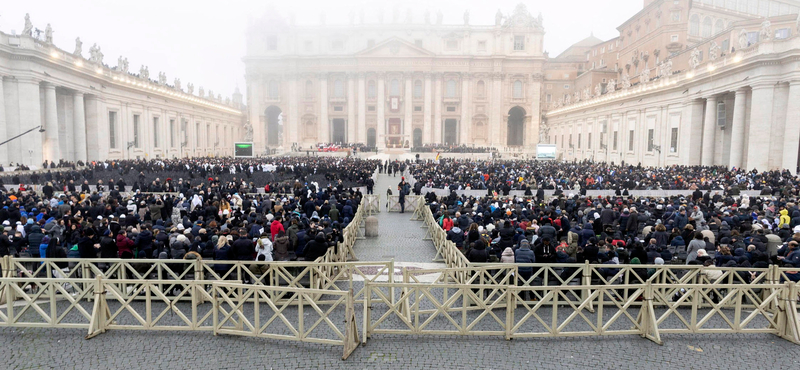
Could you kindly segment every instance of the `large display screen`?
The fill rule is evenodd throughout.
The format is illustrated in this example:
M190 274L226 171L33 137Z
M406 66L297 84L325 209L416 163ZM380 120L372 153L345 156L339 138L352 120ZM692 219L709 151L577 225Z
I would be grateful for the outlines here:
M253 142L241 142L234 144L235 148L234 157L253 157Z
M556 159L556 144L537 144L537 159Z

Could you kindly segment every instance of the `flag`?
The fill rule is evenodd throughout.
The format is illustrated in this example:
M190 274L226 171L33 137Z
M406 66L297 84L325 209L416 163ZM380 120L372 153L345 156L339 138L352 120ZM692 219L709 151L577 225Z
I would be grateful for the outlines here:
M440 152L437 152L437 155L435 159L438 161L440 156Z

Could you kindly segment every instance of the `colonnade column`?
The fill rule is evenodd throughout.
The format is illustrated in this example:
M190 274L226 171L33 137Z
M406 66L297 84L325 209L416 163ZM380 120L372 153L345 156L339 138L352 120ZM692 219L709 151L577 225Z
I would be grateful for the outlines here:
M328 98L327 73L320 73L319 77L320 83L320 117L317 141L323 143L327 143L331 141L330 132L330 125L328 117Z
M366 84L365 75L362 71L358 75L358 142L366 145Z
M7 127L7 122L5 112L5 103L3 81L3 77L4 76L0 75L0 133L2 133L5 138L9 138ZM0 148L0 164L9 164L8 149L8 145L2 145Z
M688 140L679 144L681 147L681 156L683 159L683 165L700 165L702 143L701 139L703 130L702 122L703 118L703 107L704 103L702 99L693 99L686 102L684 106L684 110L682 117L681 127L682 137L688 137Z
M101 153L108 153L108 142L107 138L108 134L106 130L101 128L101 119L105 116L102 111L102 106L101 102L96 95L87 95L85 105L86 115L85 113L86 131L86 142L87 160L91 161L101 159ZM175 144L178 148L182 139L176 132L176 136L177 142ZM106 124L103 128L107 128Z
M492 79L489 126L491 131L491 135L490 144L494 146L501 145L501 139L500 135L502 124L502 114L501 110L502 96L502 73L492 73Z
M797 173L799 145L800 145L800 107L795 106L800 100L800 81L790 81L789 86L789 91L788 104L786 116L786 123L784 131L783 146L782 169L789 169L793 175Z
M744 148L745 122L746 114L746 96L747 92L746 88L740 88L735 91L733 118L732 117L731 130L730 153L729 167L734 167L738 168L742 167L742 163Z
M711 96L706 99L706 106L705 115L703 123L702 146L701 165L705 166L709 166L713 165L714 157L716 114L716 110L717 96Z
M442 143L442 118L441 113L442 105L442 77L441 73L437 73L433 75L434 79L435 90L434 95L434 107L433 132L433 136L432 143Z
M347 104L348 114L347 129L346 142L351 143L356 142L356 107L355 82L356 74L350 73L347 76Z
M431 112L432 98L431 73L427 71L424 75L424 95L423 116L424 114L423 123L423 130L422 143L423 145L428 144L432 142L431 137Z
M76 91L73 95L74 106L73 115L74 145L75 149L75 160L86 162L87 158L86 135L86 125L84 105L84 94Z
M413 146L412 134L413 118L413 74L407 72L404 76L405 81L404 104L403 137L401 144L404 147L405 141L409 141L409 148Z
M298 95L298 74L292 74L289 78L289 94L288 117L288 122L284 122L284 141L283 145L290 149L293 143L298 143L299 139L299 124L298 101L297 103Z
M459 145L464 144L471 143L471 126L470 111L471 101L469 92L470 82L470 78L469 73L462 73L462 82L461 105L461 115L459 131Z
M376 124L377 128L376 133L376 146L380 149L385 149L386 139L385 131L386 127L385 118L385 73L380 73L378 77L377 111L377 120Z
M44 83L45 95L45 129L44 160L54 161L58 161L60 157L59 139L57 111L57 105L55 85L48 83Z
M772 113L774 93L774 83L766 83L752 86L752 95L750 121L748 137L747 164L747 169L757 169L760 171L764 171L768 170L769 160L768 154L770 142L770 136L772 132Z

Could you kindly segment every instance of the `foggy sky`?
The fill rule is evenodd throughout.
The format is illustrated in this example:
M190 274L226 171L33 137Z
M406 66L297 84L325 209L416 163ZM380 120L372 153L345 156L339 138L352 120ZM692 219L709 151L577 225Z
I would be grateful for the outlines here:
M49 22L54 30L54 44L70 53L74 48L76 36L82 39L85 58L92 44L97 43L105 55L104 62L111 67L116 66L119 55L127 56L131 71L137 72L142 64L149 66L150 76L157 76L160 71L166 72L169 84L178 76L184 86L193 82L196 91L200 86L229 97L237 85L245 94L244 65L240 59L245 55L245 30L249 21L269 11L275 11L287 18L294 12L298 25L318 24L322 10L326 13L326 24L348 24L351 10L358 14L364 8L366 23L378 23L378 10L383 9L385 22L390 22L395 8L399 10L401 23L408 8L412 9L414 23L423 23L425 10L429 9L433 15L440 9L444 15L444 24L463 24L463 12L469 9L471 25L491 25L498 7L505 14L511 14L520 0L475 1L434 0L386 1L347 0L334 1L302 0L275 2L248 0L207 1L201 0L139 0L135 1L103 0L58 0L8 1L0 7L0 31L10 34L12 30L22 32L25 12L29 13L34 27L43 30ZM556 56L570 45L592 34L604 40L617 36L616 27L642 9L643 0L615 0L611 2L592 0L563 0L559 1L523 1L533 16L542 13L545 32L544 46L551 56Z

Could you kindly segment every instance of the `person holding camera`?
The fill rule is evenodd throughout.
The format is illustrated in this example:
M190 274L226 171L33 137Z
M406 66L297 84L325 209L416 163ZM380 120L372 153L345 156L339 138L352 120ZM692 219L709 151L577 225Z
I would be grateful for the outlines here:
M800 281L800 248L798 248L798 242L793 240L788 243L788 253L784 256L778 256L777 258L782 262L785 267L794 267L798 270L787 271L785 274L787 279L791 281L796 282Z

